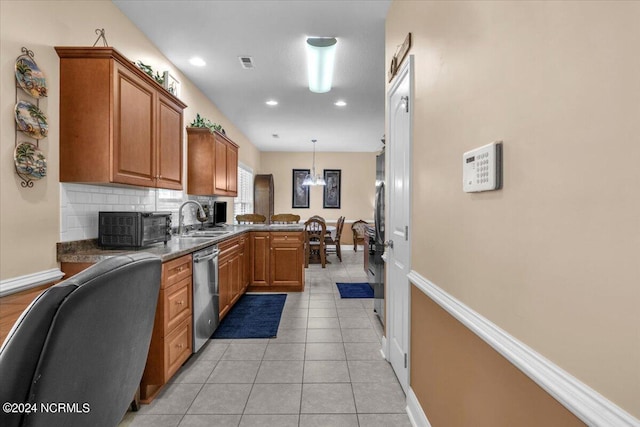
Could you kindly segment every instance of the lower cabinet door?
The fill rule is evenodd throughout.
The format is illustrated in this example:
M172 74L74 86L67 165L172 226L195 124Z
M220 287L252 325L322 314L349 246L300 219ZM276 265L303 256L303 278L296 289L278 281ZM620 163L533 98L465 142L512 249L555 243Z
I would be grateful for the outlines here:
M251 270L251 286L269 286L270 279L269 274L270 244L270 232L254 232L252 235L252 259L250 262L252 267Z
M165 381L172 377L184 362L188 359L192 352L192 317L190 316L179 326L165 337L165 356L167 359L167 370L165 374Z
M222 257L219 259L218 270L219 296L219 300L220 320L224 317L228 311L230 306L232 290L232 270L231 257Z

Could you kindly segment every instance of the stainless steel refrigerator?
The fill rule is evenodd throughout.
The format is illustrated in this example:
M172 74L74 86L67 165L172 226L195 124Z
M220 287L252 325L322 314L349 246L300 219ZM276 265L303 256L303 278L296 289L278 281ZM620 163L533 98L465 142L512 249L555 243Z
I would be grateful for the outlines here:
M369 233L368 258L368 274L369 282L374 290L374 311L379 317L381 322L384 323L384 262L381 257L384 252L385 230L385 157L384 146L382 152L376 158L376 186L374 216L374 227Z

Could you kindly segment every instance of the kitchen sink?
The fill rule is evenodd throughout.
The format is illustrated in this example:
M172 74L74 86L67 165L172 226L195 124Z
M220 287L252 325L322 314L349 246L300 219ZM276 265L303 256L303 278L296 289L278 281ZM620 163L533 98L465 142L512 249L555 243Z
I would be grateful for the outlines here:
M203 241L208 241L212 239L212 237L204 236L187 235L183 236L174 236L174 240L175 239L179 241L189 241L194 242Z
M194 230L187 235L181 237L218 237L231 233L231 231L213 230Z
M181 240L194 240L194 241L210 239L214 237L220 237L230 233L232 232L230 231L214 230L195 230L181 236L175 236Z

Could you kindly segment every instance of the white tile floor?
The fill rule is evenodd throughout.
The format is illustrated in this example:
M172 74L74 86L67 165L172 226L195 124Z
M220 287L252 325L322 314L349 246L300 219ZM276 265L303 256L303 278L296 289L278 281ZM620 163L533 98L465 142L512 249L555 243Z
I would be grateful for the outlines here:
M219 426L302 427L322 426L367 427L388 426L399 427L411 425L405 411L405 396L390 366L380 354L381 324L373 314L373 299L340 299L335 282L365 282L362 247L356 254L350 247L344 246L342 264L334 254L327 258L332 262L323 270L320 265L312 265L306 271L306 285L304 293L288 293L277 336L272 339L212 340L186 363L155 400L136 413L128 412L119 427L140 426L167 427Z

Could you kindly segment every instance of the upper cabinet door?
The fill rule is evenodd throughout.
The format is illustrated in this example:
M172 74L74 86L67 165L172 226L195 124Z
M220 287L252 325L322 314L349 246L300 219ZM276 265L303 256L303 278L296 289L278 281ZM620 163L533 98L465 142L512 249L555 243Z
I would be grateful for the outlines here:
M155 136L154 107L156 93L154 89L133 73L116 63L114 71L114 99L113 160L112 181L118 183L149 186L154 186L156 177L155 170L155 155L154 140Z
M183 120L182 109L168 98L163 96L159 96L158 108L159 108L158 116L157 155L157 186L162 188L175 189L179 190L182 189L183 163L182 155L183 139L182 124Z
M187 106L168 92L116 50L110 47L55 47L60 59L60 181L65 182L75 182L105 184L113 183L173 189L182 189L183 110Z
M216 135L215 140L215 158L214 163L215 167L214 188L214 194L226 195L227 191L227 144L225 140Z
M237 196L237 187L238 165L238 150L235 146L228 144L227 147L227 192L232 196Z

